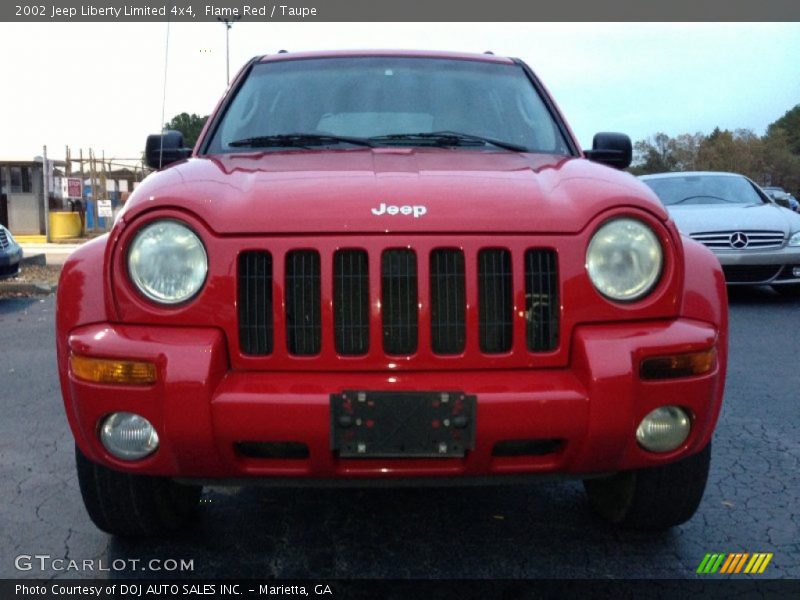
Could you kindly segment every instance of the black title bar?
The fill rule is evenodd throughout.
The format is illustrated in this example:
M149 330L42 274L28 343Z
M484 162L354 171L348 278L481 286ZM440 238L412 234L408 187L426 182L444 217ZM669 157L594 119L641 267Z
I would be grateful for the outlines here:
M222 19L258 22L464 22L565 21L582 22L605 21L732 21L800 21L800 3L796 0L738 0L506 0L348 0L252 1L222 0L217 1L169 0L51 0L43 1L13 0L0 3L0 21L21 22L153 22L157 21L198 22Z
M32 598L51 600L75 600L87 598L110 600L185 598L223 600L248 600L278 598L316 598L322 600L351 600L361 598L377 599L453 598L490 600L504 598L566 598L586 596L608 598L658 598L701 597L705 600L727 599L732 597L795 598L800 590L800 583L796 580L745 579L739 580L707 578L698 580L394 580L137 580L120 579L0 580L0 596L5 600Z

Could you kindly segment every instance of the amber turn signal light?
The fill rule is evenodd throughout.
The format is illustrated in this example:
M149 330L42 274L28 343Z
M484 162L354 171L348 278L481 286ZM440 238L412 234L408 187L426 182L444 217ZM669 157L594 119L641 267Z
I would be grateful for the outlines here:
M716 364L716 348L711 348L700 352L679 354L660 357L649 358L642 361L640 368L640 378L646 380L667 379L700 375L710 372Z
M70 358L70 367L76 378L90 382L110 384L147 385L155 383L156 379L156 367L153 363L138 361L92 358L71 353Z

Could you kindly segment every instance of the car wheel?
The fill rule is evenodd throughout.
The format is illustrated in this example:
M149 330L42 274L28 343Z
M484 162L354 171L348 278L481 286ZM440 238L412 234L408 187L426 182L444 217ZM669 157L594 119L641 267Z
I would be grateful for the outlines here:
M124 473L112 470L89 460L76 445L76 462L79 485L86 510L94 524L103 531L118 536L151 536L175 531L187 525L196 514L202 487L182 485L167 478Z
M782 295L790 297L800 297L800 284L786 284L782 285L775 285L771 287L777 292Z
M611 476L585 480L584 484L592 509L608 522L623 528L654 531L667 529L685 522L696 512L704 492L710 465L711 443L700 452L673 463L657 467L621 472Z

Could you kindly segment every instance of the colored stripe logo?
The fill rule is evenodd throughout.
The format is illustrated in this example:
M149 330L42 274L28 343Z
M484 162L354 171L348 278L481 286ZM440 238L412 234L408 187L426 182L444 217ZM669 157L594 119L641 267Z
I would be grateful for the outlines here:
M697 574L713 574L717 573L722 574L762 574L773 557L773 553L707 553L696 570Z

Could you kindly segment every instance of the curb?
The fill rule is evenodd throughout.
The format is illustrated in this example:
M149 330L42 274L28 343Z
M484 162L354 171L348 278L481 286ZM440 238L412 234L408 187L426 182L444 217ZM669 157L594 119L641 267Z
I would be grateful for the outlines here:
M22 265L39 266L47 266L45 254L34 254L29 256L23 256L21 263Z
M0 282L0 294L7 293L27 295L48 295L56 292L57 288L57 284L38 283L33 283L7 282Z
M0 281L0 294L11 294L24 296L48 295L56 292L58 285L57 283L48 283L44 281L19 281L13 278ZM31 254L33 255L23 256L21 264L26 266L47 267L47 260L45 254ZM59 268L61 265L53 265Z

